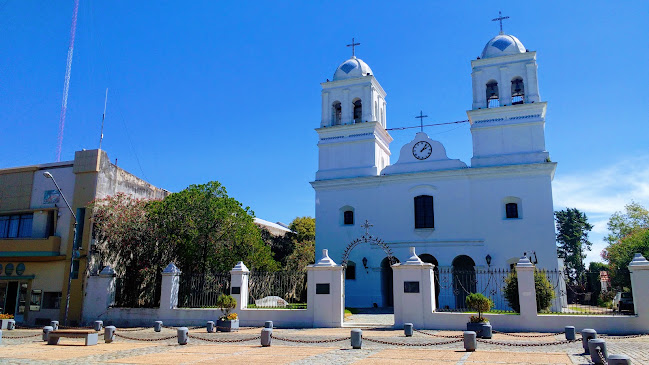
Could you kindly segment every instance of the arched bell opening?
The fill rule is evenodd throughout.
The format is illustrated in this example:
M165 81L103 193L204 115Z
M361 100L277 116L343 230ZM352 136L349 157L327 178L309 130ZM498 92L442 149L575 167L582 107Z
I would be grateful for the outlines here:
M499 91L498 84L495 80L491 80L487 82L486 87L486 93L487 107L490 108L498 107L500 106L499 97Z
M362 121L362 101L359 99L355 99L353 102L353 115L354 123L361 123Z
M453 283L453 292L454 290L456 308L466 308L466 297L470 294L476 292L476 282L475 263L473 259L466 255L459 255L452 261Z
M520 104L524 104L525 89L524 91L524 83L522 77L517 76L512 79L511 84L512 105Z
M339 101L335 101L332 105L332 126L341 125L342 119L342 107L340 102Z

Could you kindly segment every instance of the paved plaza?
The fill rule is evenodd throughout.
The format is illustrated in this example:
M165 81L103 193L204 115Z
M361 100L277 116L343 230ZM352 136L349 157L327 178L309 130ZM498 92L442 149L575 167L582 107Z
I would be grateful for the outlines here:
M59 345L46 345L41 339L41 329L20 329L4 332L0 348L0 364L138 364L206 364L212 362L228 364L401 364L405 362L415 364L451 364L460 365L505 364L591 364L589 357L583 354L581 342L551 344L557 342L565 342L563 334L547 335L537 333L515 334L528 336L521 337L498 333L490 340L479 342L477 352L464 352L460 331L429 331L415 332L414 336L406 338L401 330L374 328L363 329L363 349L351 350L348 328L316 329L274 329L272 347L261 347L259 337L261 328L246 328L234 333L207 333L204 328L190 328L189 344L182 346L177 344L175 328L165 328L159 333L150 328L130 329L116 329L118 335L113 343L105 344L101 332L98 346L83 346L82 339L62 339ZM649 364L649 336L632 338L606 337L609 353L625 354L632 357L634 364ZM532 344L543 346L519 346ZM407 344L420 346L403 346Z

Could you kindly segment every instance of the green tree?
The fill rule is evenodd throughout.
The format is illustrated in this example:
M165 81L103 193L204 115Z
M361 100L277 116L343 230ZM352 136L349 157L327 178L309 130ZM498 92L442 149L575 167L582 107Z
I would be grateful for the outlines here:
M602 256L609 264L609 272L611 279L611 285L615 288L621 289L626 288L631 288L630 278L630 274L628 270L628 266L636 253L640 253L645 257L649 257L649 228L639 228L611 244L603 251Z
M289 226L289 229L295 233L295 240L298 242L305 242L310 241L315 242L315 218L306 216L304 217L298 217L293 220Z
M537 312L539 312L549 308L555 296L554 288L542 271L535 270L534 275L537 308ZM511 308L516 312L520 312L520 303L519 299L517 274L514 269L505 280L505 285L503 289L505 298Z
M625 205L625 212L618 211L611 216L607 224L610 234L605 237L605 241L610 244L614 243L638 229L649 228L649 211L641 205L632 201L630 204Z
M569 277L575 280L577 273L585 271L585 267L583 261L585 257L584 250L591 250L592 244L588 239L588 233L592 230L593 226L589 224L586 215L582 212L575 208L567 208L567 209L555 212L555 218L557 234L558 252L559 257L563 258Z
M242 261L251 269L272 271L277 269L277 263L273 260L270 248L263 243L260 232L253 221L254 213L235 199L227 195L226 188L219 183L215 181L200 185L192 185L180 192L171 194L165 198L155 211L157 224L162 236L172 245L179 268L186 273L204 273L208 271L228 272L238 261Z

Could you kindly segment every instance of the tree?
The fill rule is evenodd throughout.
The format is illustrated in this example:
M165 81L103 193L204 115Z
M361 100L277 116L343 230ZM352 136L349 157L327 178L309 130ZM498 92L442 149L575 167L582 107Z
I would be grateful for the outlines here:
M575 208L567 208L567 209L555 212L555 218L557 234L558 251L559 257L563 258L569 277L575 279L578 272L584 271L585 267L583 261L585 257L584 250L591 250L592 244L588 239L588 233L592 230L593 226L589 224L586 215L582 212Z
M649 228L639 228L615 242L611 244L603 251L602 256L608 263L610 268L609 272L611 279L611 283L612 287L620 289L627 288L631 288L630 278L630 274L628 270L628 266L636 253L640 253L645 257L649 257Z
M610 218L607 224L608 229L611 233L605 237L605 241L611 244L613 244L622 238L630 234L637 229L649 228L649 211L641 205L632 201L630 204L625 205L625 212L615 212Z
M254 213L235 199L228 196L225 187L214 181L200 185L192 185L180 192L171 194L165 198L155 211L157 224L162 236L172 245L177 263L180 269L187 274L214 271L227 272L239 261L244 261L251 269L272 271L277 269L277 263L273 260L270 248L263 243L260 232L253 221Z
M537 313L550 307L551 303L555 296L554 288L547 278L547 277L542 271L535 270L534 275L537 309ZM520 304L518 290L518 283L517 274L514 269L505 280L505 285L503 289L505 298L511 308L515 311L520 313Z
M289 226L289 229L295 233L295 238L297 242L306 242L308 241L315 242L315 218L306 216L304 217L298 217L293 220Z

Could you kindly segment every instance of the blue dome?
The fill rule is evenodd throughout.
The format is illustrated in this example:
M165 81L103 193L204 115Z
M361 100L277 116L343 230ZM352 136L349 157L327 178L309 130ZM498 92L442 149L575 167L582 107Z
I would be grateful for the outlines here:
M525 53L526 50L522 43L515 37L510 35L500 34L490 40L485 46L480 57L483 58L489 58L516 54Z
M337 69L334 74L333 79L334 81L347 79L356 78L369 75L373 75L371 68L362 60L353 56L341 64Z

